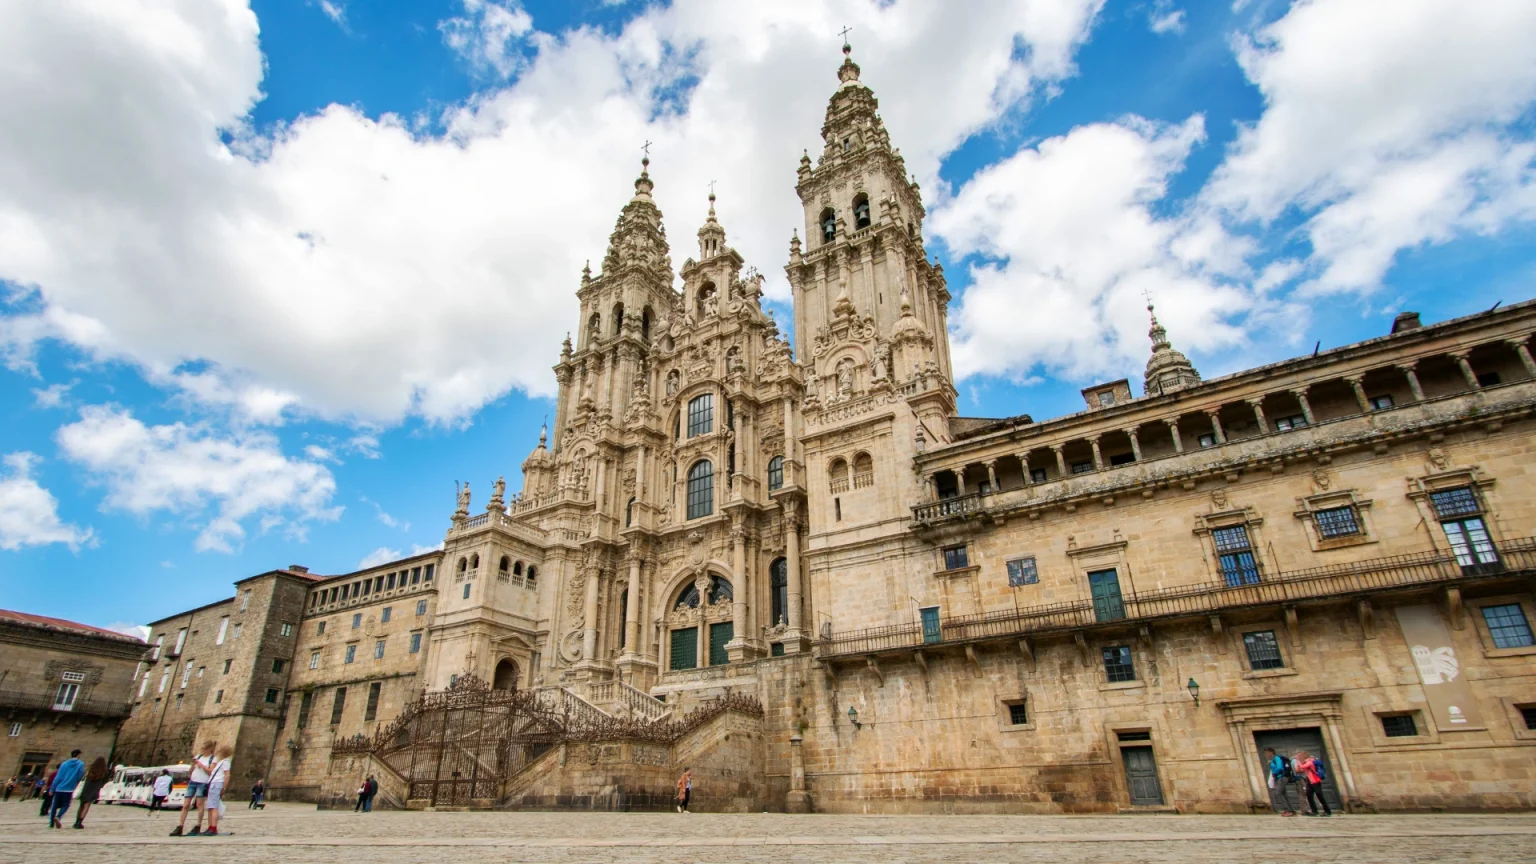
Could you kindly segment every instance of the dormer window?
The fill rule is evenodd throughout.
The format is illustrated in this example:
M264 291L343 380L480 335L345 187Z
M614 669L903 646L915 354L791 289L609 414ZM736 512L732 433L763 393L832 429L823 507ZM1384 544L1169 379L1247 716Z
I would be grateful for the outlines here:
M853 209L855 217L855 225L856 229L861 229L869 227L871 223L869 202L866 194L861 194L854 199Z
M836 219L834 211L829 207L822 212L820 219L820 224L824 242L829 243L835 241L836 229Z

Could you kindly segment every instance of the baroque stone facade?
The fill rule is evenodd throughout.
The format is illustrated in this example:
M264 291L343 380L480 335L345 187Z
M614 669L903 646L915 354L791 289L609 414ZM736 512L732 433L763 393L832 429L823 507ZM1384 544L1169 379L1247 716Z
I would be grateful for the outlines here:
M1536 391L1536 303L1526 302L1426 327L1406 312L1388 336L1206 381L1152 314L1142 397L1124 379L1084 389L1086 411L1048 420L958 417L949 354L945 276L923 248L923 205L854 62L845 58L826 115L819 158L801 157L796 184L805 216L789 245L794 347L761 305L761 279L728 244L712 198L696 251L676 271L646 165L620 214L599 272L582 271L578 328L559 354L556 419L524 462L521 491L509 498L499 478L481 512L464 484L441 551L323 580L294 568L257 577L253 623L268 640L235 650L201 644L240 599L156 623L154 642L190 629L187 654L236 662L241 706L228 720L274 755L259 764L276 796L316 800L327 779L388 767L334 741L378 734L418 695L469 679L549 693L570 715L663 721L726 691L759 699L766 716L737 722L755 777L732 776L728 807L840 811L1238 811L1269 806L1260 748L1320 752L1330 767L1327 795L1349 809L1536 806L1529 765L1536 734L1536 649L1531 634L1536 518L1530 461ZM611 801L590 765L626 762L639 786L655 787L671 769L626 743L567 769L568 754L600 751L570 743L507 783L502 804ZM150 728L148 700L192 666L162 662L142 687L133 731ZM221 703L201 684L198 722L212 723Z

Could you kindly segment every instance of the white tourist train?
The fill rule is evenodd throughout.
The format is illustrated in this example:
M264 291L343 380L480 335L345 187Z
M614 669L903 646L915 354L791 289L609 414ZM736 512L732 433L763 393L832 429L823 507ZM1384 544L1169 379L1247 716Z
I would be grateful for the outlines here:
M150 806L154 781L165 771L169 771L172 778L171 792L161 806L166 809L181 809L191 768L188 764L148 767L118 765L110 781L103 786L98 799L99 803Z

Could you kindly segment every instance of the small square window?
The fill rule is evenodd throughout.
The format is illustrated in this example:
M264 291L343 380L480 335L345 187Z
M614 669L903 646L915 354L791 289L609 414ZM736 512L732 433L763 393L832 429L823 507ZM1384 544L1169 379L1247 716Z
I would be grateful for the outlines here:
M264 702L268 704L276 704L279 696L279 690L275 688L267 688L265 692Z
M1442 519L1481 513L1481 508L1475 495L1470 487L1460 487L1430 493L1431 502L1438 516Z
M12 722L9 727L8 737L19 737L23 728L23 724L19 722Z
M281 674L284 670L286 662L284 659L273 659L272 664L272 674Z
M1289 417L1275 419L1275 426L1277 431L1288 431L1303 428L1308 425L1304 415L1297 415Z
M463 586L462 599L466 600L470 598L472 583L467 583Z
M1102 391L1097 394L1098 404L1102 407L1107 407L1115 404L1115 398L1113 392L1107 391Z
M232 660L227 658L224 662L221 675L222 674L226 675L230 673L232 665Z
M943 548L944 570L953 570L965 568L969 566L968 560L967 547L962 545Z
M362 613L355 613L352 618L352 629L356 629L360 628L362 617Z
M1536 731L1536 705L1523 705L1518 707L1527 730L1531 730Z
M1499 373L1490 371L1478 374L1476 378L1480 387L1488 387L1500 384L1502 379Z
M1070 470L1073 475L1089 473L1094 472L1094 465L1092 461L1082 461L1071 463Z
M1393 408L1395 404L1392 396L1388 394L1381 394L1367 398L1372 410L1384 410Z
M421 599L416 605L416 615L421 616L425 614L427 607L427 601Z
M1030 584L1035 584L1039 581L1035 557L1028 557L1006 561L1009 587L1017 587Z
M1102 649L1102 655L1108 682L1113 683L1134 681L1136 678L1130 646L1112 646Z
M1018 726L1027 725L1028 719L1026 704L1023 700L1019 700L1006 703L1008 708L1010 725Z
M1199 447L1204 448L1215 447L1217 443L1215 433L1206 433L1198 436L1197 441Z
M1258 671L1272 669L1284 668L1284 662L1273 630L1244 633L1243 639L1251 670Z
M1031 483L1042 483L1047 481L1047 471L1043 468L1034 468L1030 470L1030 479Z
M326 630L326 621L320 621L317 625L317 636L325 634Z
M384 657L386 641L381 639L376 641L375 650L374 655L375 659L381 659Z
M1393 715L1382 715L1381 719L1384 735L1388 737L1413 737L1419 734L1413 714L1397 714Z
M1325 539L1361 534L1355 509L1351 506L1344 506L1314 511L1313 517L1321 537Z
M86 677L84 673L76 671L66 671L61 674L61 681L80 683L84 682Z
M391 617L392 607L384 607L381 612L381 623L385 623L389 622Z
M1481 611L1495 647L1499 649L1522 648L1536 645L1532 631L1522 609L1519 604L1501 604L1482 607Z

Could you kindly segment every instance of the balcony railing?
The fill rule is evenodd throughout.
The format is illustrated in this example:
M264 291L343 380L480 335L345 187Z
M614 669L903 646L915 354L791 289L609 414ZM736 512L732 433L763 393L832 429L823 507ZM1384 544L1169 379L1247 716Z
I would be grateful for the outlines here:
M874 472L863 472L854 474L852 480L852 484L854 489L870 487L874 485Z
M944 499L937 502L914 507L914 519L920 523L953 517L981 511L983 505L981 493L973 493L968 495Z
M41 711L56 712L63 714L109 718L126 717L131 711L131 702L102 699L75 699L69 708L55 708L56 694L51 691L44 693L31 693L22 691L0 690L0 709Z
M924 637L922 624L914 623L831 633L817 644L818 656L859 655L1058 631L1068 631L1101 625L1213 614L1238 608L1287 604L1324 598L1366 595L1382 591L1514 575L1536 574L1536 538L1524 538L1500 545L1498 563L1462 567L1451 552L1420 553L1263 575L1259 582L1234 586L1222 581L1123 594L1118 608L1087 600L941 618L937 632Z

